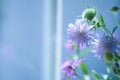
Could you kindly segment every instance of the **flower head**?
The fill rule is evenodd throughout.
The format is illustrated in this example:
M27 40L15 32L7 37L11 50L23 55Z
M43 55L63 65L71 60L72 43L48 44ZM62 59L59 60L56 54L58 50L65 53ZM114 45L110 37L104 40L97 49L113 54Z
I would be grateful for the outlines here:
M83 58L79 58L75 60L73 66L77 66L82 63L85 59Z
M62 66L62 72L66 75L64 76L70 77L74 77L75 76L75 72L73 67L73 63L75 63L71 60L67 60L69 61L65 61Z
M109 57L109 54L116 53L116 52L118 48L118 46L114 37L110 37L106 34L102 34L104 35L97 35L97 39L95 39L93 43L94 46L94 50L91 51L96 54L94 55L97 56L99 58L103 57L104 53L106 57L106 54L108 58L111 59L109 58L111 55Z
M69 38L68 42L71 43L76 44L80 47L84 47L89 45L89 41L93 39L92 38L93 30L92 32L93 26L89 26L87 23L87 20L85 19L77 19L75 23L75 24L70 23L68 27L68 40Z
M68 50L72 51L74 47L73 43L67 42L65 45L65 46Z
M63 74L64 72L64 76L67 77L73 77L71 78L75 77L75 67L82 63L84 59L83 58L79 58L74 61L70 60L65 61L62 65L62 69L61 67Z
M85 18L86 18L90 21L95 17L96 13L96 9L92 8L88 8L82 13L82 17Z

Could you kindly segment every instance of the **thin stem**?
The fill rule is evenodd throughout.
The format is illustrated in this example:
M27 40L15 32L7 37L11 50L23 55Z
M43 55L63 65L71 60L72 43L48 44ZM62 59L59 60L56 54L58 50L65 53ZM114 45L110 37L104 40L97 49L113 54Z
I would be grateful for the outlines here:
M75 54L79 55L79 50L78 45L75 44L74 47Z
M120 26L120 22L118 18L117 17L117 13L115 12L113 12L113 14L115 18L118 25L119 26Z
M81 76L79 75L75 72L75 75L81 80Z
M111 37L113 37L113 36L109 30L105 27L103 27L104 31Z

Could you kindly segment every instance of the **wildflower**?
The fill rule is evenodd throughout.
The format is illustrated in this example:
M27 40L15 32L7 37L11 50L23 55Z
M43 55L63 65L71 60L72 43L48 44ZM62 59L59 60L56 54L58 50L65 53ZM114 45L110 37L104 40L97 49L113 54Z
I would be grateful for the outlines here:
M75 72L73 67L73 63L75 63L71 60L67 60L69 61L65 61L62 66L62 72L66 75L64 76L70 77L74 77L75 76Z
M71 51L73 50L74 46L72 43L68 42L65 44L65 46L66 48Z
M68 27L68 42L70 42L70 43L78 45L78 47L84 47L89 45L90 41L91 39L92 41L92 37L93 31L92 32L93 26L89 26L87 23L87 20L85 19L77 19L75 23L75 24L70 23Z
M76 66L77 66L82 63L85 59L83 58L80 58L76 59L73 65Z
M62 69L61 67L63 74L64 72L65 77L73 77L71 78L75 77L76 73L75 70L76 66L77 66L82 63L84 59L83 58L79 58L74 61L70 60L65 61L62 65Z
M94 47L95 48L91 51L96 54L94 55L97 56L99 58L103 57L105 55L107 59L108 57L110 61L111 60L110 56L111 57L113 56L110 54L115 53L116 53L116 51L118 48L118 46L114 37L110 37L106 34L102 34L104 35L97 35L97 39L95 39L93 43Z

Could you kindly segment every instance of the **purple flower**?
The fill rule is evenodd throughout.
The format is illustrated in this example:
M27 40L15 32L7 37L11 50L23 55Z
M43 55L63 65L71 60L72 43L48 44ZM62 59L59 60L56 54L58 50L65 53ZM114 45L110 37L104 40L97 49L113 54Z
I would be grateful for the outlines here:
M82 62L84 59L83 58L79 58L79 59L74 60L76 61L69 60L65 61L62 65L61 70L62 68L62 72L63 72L65 77L73 77L71 78L75 77L75 67L82 63Z
M68 33L68 42L71 43L76 44L80 47L84 47L89 45L90 41L91 39L92 41L92 37L93 31L92 32L93 26L89 26L87 23L87 20L85 19L77 19L75 23L75 24L70 23L68 26L68 31L67 29Z
M66 48L71 51L73 50L74 46L72 43L68 42L65 44L65 46Z
M73 66L77 66L82 63L85 59L83 58L79 58L75 60Z
M70 77L74 77L75 76L75 72L73 67L73 63L75 63L71 60L68 60L67 62L66 60L62 66L62 72L66 75L64 76Z
M104 57L102 56L106 53L116 53L116 52L118 48L118 44L117 44L115 39L113 36L112 38L107 35L108 34L98 35L97 33L97 39L95 39L93 43L92 42L94 49L91 51L96 54L94 55L99 58Z

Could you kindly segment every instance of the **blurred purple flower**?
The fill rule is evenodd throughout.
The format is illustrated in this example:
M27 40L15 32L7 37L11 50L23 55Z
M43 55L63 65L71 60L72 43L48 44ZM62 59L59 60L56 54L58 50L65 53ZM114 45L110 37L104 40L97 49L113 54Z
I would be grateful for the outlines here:
M119 35L115 32L113 35L115 38L116 43L119 44L118 48L119 48L118 50L117 48L117 53L120 54L120 43L120 39Z
M115 39L113 36L112 38L107 35L108 34L104 34L100 35L102 34L98 35L97 33L97 39L94 39L94 42L91 43L95 46L92 46L95 48L91 51L96 54L94 55L99 58L104 57L102 56L106 53L115 53L116 52L118 48L118 44L117 44Z
M66 48L71 51L73 50L74 46L72 43L68 42L65 44L65 46Z
M117 43L120 43L120 38L118 34L118 33L115 32L113 35L115 38Z
M83 58L77 58L79 59L75 60L73 66L77 66L82 63L85 59Z
M61 67L62 71L63 72L65 77L73 77L71 78L75 77L75 67L82 63L83 59L84 58L80 58L74 61L70 60L65 61L62 65Z
M87 23L87 20L85 19L77 19L75 23L75 24L70 23L68 26L68 31L67 29L68 37L68 42L75 44L76 44L80 47L84 47L89 45L89 41L93 39L92 38L93 30L92 32L93 26L91 25L90 27Z
M75 76L74 68L73 67L73 63L75 63L71 60L67 60L69 61L65 61L62 66L62 72L66 75L64 76L73 77Z

